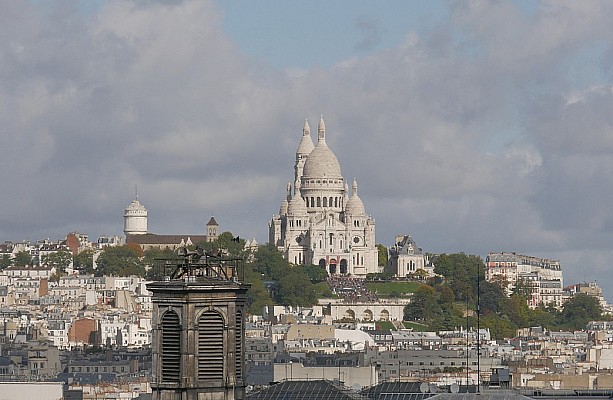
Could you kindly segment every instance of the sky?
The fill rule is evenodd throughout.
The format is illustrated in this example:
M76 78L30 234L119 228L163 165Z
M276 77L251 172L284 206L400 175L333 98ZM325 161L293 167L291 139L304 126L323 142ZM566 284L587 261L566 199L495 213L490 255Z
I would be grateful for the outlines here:
M357 180L366 211L376 219L378 244L392 245L397 234L410 234L425 252L474 254L484 257L490 252L508 251L560 260L566 284L597 281L613 301L613 280L607 278L613 258L613 40L613 1L388 1L382 4L369 1L110 1L0 1L0 129L1 151L0 241L59 239L76 230L95 240L102 235L122 235L124 209L134 198L137 187L139 201L149 210L149 231L162 234L203 234L205 224L213 214L222 230L263 243L268 240L268 221L279 209L288 181L293 179L294 158L306 117L314 129L321 114L325 117L327 143L339 159L345 181Z

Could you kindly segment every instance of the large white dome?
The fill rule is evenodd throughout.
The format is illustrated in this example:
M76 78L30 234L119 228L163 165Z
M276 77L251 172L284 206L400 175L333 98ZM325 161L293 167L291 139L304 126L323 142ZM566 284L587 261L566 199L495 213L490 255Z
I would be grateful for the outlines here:
M320 178L342 178L341 170L339 162L337 158L327 145L325 139L325 126L321 118L318 131L318 140L317 144L313 150L308 156L304 165L303 171L303 175L305 179Z

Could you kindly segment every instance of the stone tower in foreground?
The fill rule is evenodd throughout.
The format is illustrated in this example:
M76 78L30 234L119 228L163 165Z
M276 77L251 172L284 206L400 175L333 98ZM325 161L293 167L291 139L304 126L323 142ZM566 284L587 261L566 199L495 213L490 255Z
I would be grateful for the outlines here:
M182 249L179 260L167 260L158 268L161 280L150 283L146 286L153 294L153 342L152 349L154 378L152 384L154 400L240 400L244 398L244 311L248 286L241 282L240 261L224 259L200 252L192 252Z

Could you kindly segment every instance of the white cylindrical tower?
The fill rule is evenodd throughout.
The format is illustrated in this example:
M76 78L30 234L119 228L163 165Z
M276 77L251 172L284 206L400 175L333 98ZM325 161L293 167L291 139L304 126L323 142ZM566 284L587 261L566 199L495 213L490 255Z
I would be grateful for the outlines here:
M142 235L147 234L147 209L139 202L138 197L129 204L124 211L124 233L126 236L131 235Z

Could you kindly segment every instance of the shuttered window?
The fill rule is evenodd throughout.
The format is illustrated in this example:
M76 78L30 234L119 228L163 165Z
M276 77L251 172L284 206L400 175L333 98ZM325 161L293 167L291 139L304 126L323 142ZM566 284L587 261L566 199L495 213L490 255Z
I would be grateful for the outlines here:
M163 382L179 382L181 370L181 330L179 318L176 312L172 311L168 311L163 316L161 322L161 373Z
M219 313L211 311L206 311L200 317L198 323L198 379L201 380L223 379L224 355L224 329L223 318Z
M235 341L235 376L237 381L242 379L243 367L243 345L243 319L241 311L236 311L236 325L235 330L236 334Z

